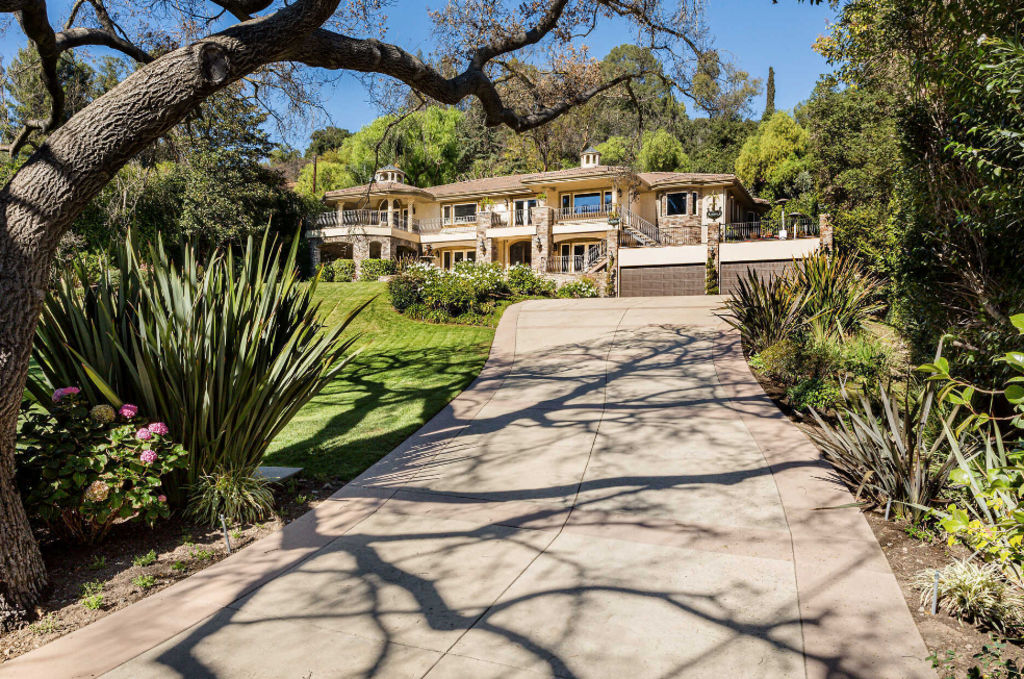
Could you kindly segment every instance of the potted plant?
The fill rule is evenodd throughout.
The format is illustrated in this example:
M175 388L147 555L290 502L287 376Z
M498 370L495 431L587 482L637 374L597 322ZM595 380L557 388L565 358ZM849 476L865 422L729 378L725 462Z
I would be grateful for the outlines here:
M608 224L613 227L617 227L620 222L620 217L618 211L612 208L608 215Z

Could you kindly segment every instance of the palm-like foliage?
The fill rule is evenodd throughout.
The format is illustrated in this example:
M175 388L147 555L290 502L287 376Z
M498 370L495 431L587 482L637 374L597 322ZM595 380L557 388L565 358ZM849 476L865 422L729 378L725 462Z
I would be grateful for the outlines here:
M33 354L52 385L80 385L92 401L135 402L148 417L163 419L191 455L186 482L208 473L251 473L260 462L269 444L305 403L337 375L347 361L342 358L354 340L341 337L357 310L341 325L327 330L317 320L319 304L313 301L315 284L301 284L296 275L297 238L283 262L278 248L265 237L258 245L250 238L243 255L217 254L201 268L193 250L186 248L181 265L175 264L159 244L142 255L129 240L115 257L117 268L96 286L88 286L82 267L73 271L47 299Z
M858 261L851 255L830 255L820 252L814 255L795 262L792 283L795 289L803 291L807 298L804 310L805 315L817 319L820 324L842 336L846 336L860 329L867 318L882 307L878 301L881 282L866 274Z
M881 505L891 500L897 514L918 521L928 513L928 508L947 485L950 473L958 461L949 449L942 450L945 442L941 432L942 415L935 406L934 387L929 383L915 395L908 394L901 405L895 402L882 385L878 393L881 412L877 417L870 399L862 395L859 410L851 409L840 415L838 426L827 423L816 411L812 413L820 428L811 435L841 476L854 488L857 499L866 498L874 505ZM950 420L956 415L955 410L944 418Z
M741 333L744 344L751 353L755 353L793 335L804 322L804 308L806 304L806 294L794 289L789 280L783 276L760 277L755 270L750 270L747 276L739 279L738 288L724 304L729 312L726 321Z

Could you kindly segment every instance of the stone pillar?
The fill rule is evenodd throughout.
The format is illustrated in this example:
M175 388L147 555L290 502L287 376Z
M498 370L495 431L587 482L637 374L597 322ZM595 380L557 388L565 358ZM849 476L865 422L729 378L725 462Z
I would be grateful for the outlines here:
M488 262L492 261L493 253L493 245L486 235L486 230L491 226L492 214L491 210L484 210L476 212L476 223L475 240L476 258L478 262Z
M388 227L391 228L393 227L393 220L394 200L388 199L387 203L386 222Z
M821 214L819 218L819 234L821 249L826 252L832 253L834 244L833 229L830 214Z
M533 223L536 229L536 235L531 242L531 259L533 271L540 273L547 273L549 261L552 255L553 247L553 213L551 208L546 206L533 207L531 212Z
M708 254L706 272L705 290L706 294L717 294L720 290L720 253L721 225L717 222L713 222L707 226L708 234L707 246Z
M308 240L310 269L311 269L310 274L314 276L320 264L321 258L320 247L322 240L318 238L309 238Z
M609 230L606 235L607 259L606 268L606 289L602 292L602 296L618 296L618 257L619 229Z

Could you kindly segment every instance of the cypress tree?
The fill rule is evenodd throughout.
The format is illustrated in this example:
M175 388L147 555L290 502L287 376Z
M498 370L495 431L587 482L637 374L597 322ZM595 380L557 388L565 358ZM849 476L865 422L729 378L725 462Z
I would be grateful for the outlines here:
M766 105L762 120L766 120L772 117L775 111L775 73L773 67L769 66L769 71L766 89Z

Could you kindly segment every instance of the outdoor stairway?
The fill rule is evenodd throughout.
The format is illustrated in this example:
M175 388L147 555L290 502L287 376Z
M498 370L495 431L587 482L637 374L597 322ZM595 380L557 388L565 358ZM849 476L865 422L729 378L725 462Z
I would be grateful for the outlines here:
M649 221L641 217L630 212L624 212L623 229L629 239L633 241L632 245L643 247L655 247L661 245L660 234L658 227Z

